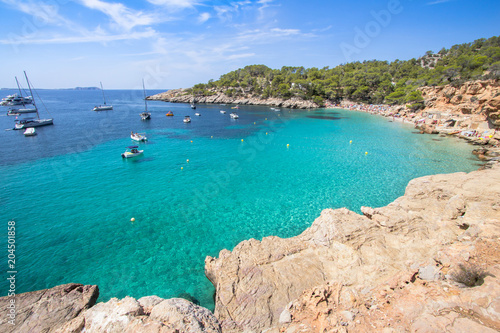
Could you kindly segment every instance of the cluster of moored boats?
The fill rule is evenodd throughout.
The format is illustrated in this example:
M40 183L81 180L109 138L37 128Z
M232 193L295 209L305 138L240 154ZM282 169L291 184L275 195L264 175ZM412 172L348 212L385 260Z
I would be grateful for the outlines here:
M16 116L16 121L13 130L20 130L24 129L24 136L32 136L36 135L35 127L50 125L54 124L52 118L41 119L38 112L38 109L34 100L30 82L25 71L24 73L30 93L30 96L23 96L17 77L15 77L19 92L19 94L13 94L3 98L0 104L2 106L6 106L10 107L6 114L10 116ZM26 114L36 114L36 117L30 117L19 119L17 117Z
M0 102L0 106L6 106L10 107L6 115L17 117L13 130L19 130L24 129L24 136L33 136L37 134L35 128L40 126L53 125L53 118L41 119L33 96L32 87L25 71L24 73L31 96L23 96L19 83L16 76L16 82L18 86L19 92L5 97ZM127 146L127 151L121 154L123 158L128 158L138 156L143 154L144 150L140 150L138 146ZM103 99L103 104L94 107L92 111L106 111L113 110L113 106L106 103L106 100L102 83L100 82ZM143 86L145 106L145 111L139 114L142 120L147 120L151 119L151 114L148 110L145 86L143 81ZM146 133L135 133L131 131L131 139L137 142L143 142L147 141ZM17 116L35 113L37 118L31 117L20 119ZM191 117L187 114L182 121L185 123L191 123ZM232 119L238 119L239 115L234 111L229 114ZM173 112L169 111L166 116L174 116ZM196 104L191 104L192 110L196 109ZM220 110L220 114L226 114L226 110ZM201 116L200 112L196 112L194 116ZM234 109L239 109L238 105L231 108Z

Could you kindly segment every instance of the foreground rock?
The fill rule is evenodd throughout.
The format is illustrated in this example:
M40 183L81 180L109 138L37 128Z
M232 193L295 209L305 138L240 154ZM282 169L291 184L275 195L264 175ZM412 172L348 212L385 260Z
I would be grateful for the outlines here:
M153 295L137 300L128 296L121 300L114 298L107 302L95 304L98 294L97 286L85 286L77 284L67 284L44 290L16 295L16 311L15 324L13 325L6 320L8 312L9 297L0 298L1 313L0 326L0 332L27 332L34 333L41 332L70 333L85 332L89 333L96 332L120 333L124 332L137 333L143 332L154 333L192 332L197 333L214 333L221 332L220 326L214 315L208 310L183 299L176 298L166 300Z
M500 167L496 165L489 169L475 172L421 177L410 182L403 197L382 208L362 208L363 216L344 209L325 210L312 226L300 235L289 239L266 237L262 241L252 240L242 242L231 251L222 250L218 258L206 257L206 274L216 288L216 313L224 332L297 331L346 331L346 327L360 327L360 331L374 331L395 332L404 331L441 332L448 325L460 333L460 328L468 327L470 332L480 331L487 332L500 328L500 295L498 250L489 255L482 252L499 248L498 239L500 232ZM466 264L473 264L488 271L484 285L463 289L453 278L453 274ZM393 330L399 324L400 330Z
M78 284L65 284L49 289L20 294L15 296L15 303L16 307L15 314L14 325L8 322L10 310L9 307L12 297L0 297L0 332L53 332L64 325L69 321L75 318L85 310L93 306L98 298L99 292L97 286L84 285Z
M86 332L90 333L109 332L128 332L132 333L139 332L157 333L164 332L176 332L213 333L220 332L220 326L217 320L211 312L186 300L177 298L165 300L155 296L149 296L137 300L128 296L121 300L114 298L105 303L99 303L59 329L58 332Z
M275 106L279 107L307 109L308 108L315 108L319 106L313 102L296 98L287 99L273 98L264 99L250 95L246 95L246 97L231 97L226 95L221 91L209 96L194 96L188 93L188 89L173 89L166 92L151 96L148 97L149 100L158 100L175 103L199 103L222 104L256 105Z

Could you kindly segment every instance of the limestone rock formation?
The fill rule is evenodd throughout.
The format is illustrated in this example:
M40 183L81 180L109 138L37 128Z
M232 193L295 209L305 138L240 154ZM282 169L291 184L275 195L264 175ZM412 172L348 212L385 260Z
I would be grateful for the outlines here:
M8 306L12 298L7 296L0 298L0 332L29 332L33 333L42 332L54 332L65 324L79 315L85 310L93 306L98 298L99 292L97 286L74 284L72 283L58 286L53 288L15 295L15 314L14 325L8 322L9 318L9 310Z
M98 294L98 286L85 286L78 284L67 284L44 290L16 295L16 316L13 324L8 322L8 316L10 297L0 297L1 314L0 323L0 332L32 333L43 332L65 333L94 332L120 333L124 332L137 333L145 332L150 333L172 333L176 332L211 333L221 332L219 322L209 310L194 304L184 299L175 298L166 300L156 296L143 297L138 300L129 297L119 300L114 298L105 303L95 304Z
M126 297L121 300L114 298L105 303L99 303L84 313L79 319L84 322L85 332L91 333L106 332L128 332L132 333L139 332L196 332L213 333L220 332L220 326L217 320L211 312L186 300L178 298L169 299L165 300L155 296L145 297L138 300L130 297ZM69 328L62 332L70 332Z
M244 97L230 97L221 92L217 92L209 96L194 96L188 93L188 89L173 89L166 92L147 97L150 100L158 100L175 103L205 103L228 104L253 105L261 105L282 107L289 108L298 108L302 109L319 107L313 102L296 98L287 99L273 98L264 99L251 95Z
M448 112L452 114L477 114L488 118L494 126L500 126L500 84L499 80L488 80L484 81L479 80L466 82L461 86L457 88L450 85L445 86L425 87L419 88L424 99L425 111L437 111Z
M346 209L324 210L311 226L300 235L289 239L266 237L262 241L250 240L242 242L231 251L222 250L218 258L206 257L206 274L216 288L216 303L215 314L221 323L223 332L261 331L276 332L280 329L291 332L304 331L310 332L337 331L362 324L377 331L397 332L388 323L398 323L407 330L437 332L446 323L456 328L462 325L475 329L493 330L500 328L500 293L491 291L500 285L496 277L500 271L498 256L491 256L489 263L478 259L478 264L487 266L493 276L488 276L482 286L470 289L461 288L446 277L450 270L481 255L477 250L482 242L488 245L483 248L499 247L498 240L500 233L500 166L496 165L491 169L466 173L429 176L411 180L404 195L384 208L363 208L364 217ZM390 293L387 288L397 292L392 310L383 310L389 305L384 298ZM397 309L398 304L406 304L404 313ZM355 318L361 314L366 318L357 323ZM320 324L313 321L319 318L327 318ZM417 327L429 323L424 331ZM376 318L379 322L372 325L370 319ZM432 314L434 322L427 318Z

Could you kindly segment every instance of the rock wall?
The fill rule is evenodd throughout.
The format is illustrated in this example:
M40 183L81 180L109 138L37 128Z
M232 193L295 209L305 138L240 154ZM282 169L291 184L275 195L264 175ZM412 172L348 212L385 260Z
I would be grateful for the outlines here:
M361 331L381 331L387 328L387 332L406 331L438 332L443 322L459 325L466 324L486 332L500 328L500 309L499 256L490 256L489 262L479 259L478 244L489 244L485 248L499 248L498 237L500 233L500 165L492 169L473 172L421 177L410 182L403 197L382 208L362 208L364 215L359 215L346 209L324 210L309 228L300 235L289 239L266 237L261 242L254 239L242 242L231 251L222 250L217 258L207 257L205 263L206 274L216 288L216 303L215 314L222 326L223 332L279 332L312 332L335 331L365 327ZM446 273L473 259L490 273L481 287L461 288ZM401 330L390 330L397 324ZM375 325L370 319L379 320Z
M289 108L297 108L301 109L314 108L318 107L318 105L310 101L303 100L299 98L293 98L285 100L278 98L273 98L263 99L250 95L246 97L230 97L221 92L216 93L210 96L194 96L187 93L187 89L174 89L166 92L151 96L148 97L148 100L158 100L175 103L203 103L226 104L253 105L258 105L273 106Z
M439 111L457 114L478 114L483 115L489 119L494 126L500 126L500 82L497 80L491 80L481 81L469 81L458 87L454 87L450 85L418 88L422 93L424 100L425 107L424 111Z

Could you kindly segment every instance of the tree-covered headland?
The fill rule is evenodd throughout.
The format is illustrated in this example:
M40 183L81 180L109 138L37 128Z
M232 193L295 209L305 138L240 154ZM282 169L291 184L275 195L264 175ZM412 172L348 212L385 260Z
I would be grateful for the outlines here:
M481 79L500 79L500 36L452 46L450 49L443 48L437 53L430 51L418 59L387 61L372 60L342 64L333 68L325 67L320 69L316 68L292 67L285 66L280 69L272 69L264 65L250 65L223 75L217 81L211 80L207 84L199 83L188 91L196 96L207 96L222 92L231 97L250 96L265 98L274 97L285 99L296 97L306 100L311 100L320 105L324 105L326 101L339 102L343 99L370 104L406 104L417 110L423 106L423 99L420 92L417 88L425 86L451 85L458 86L467 81Z

